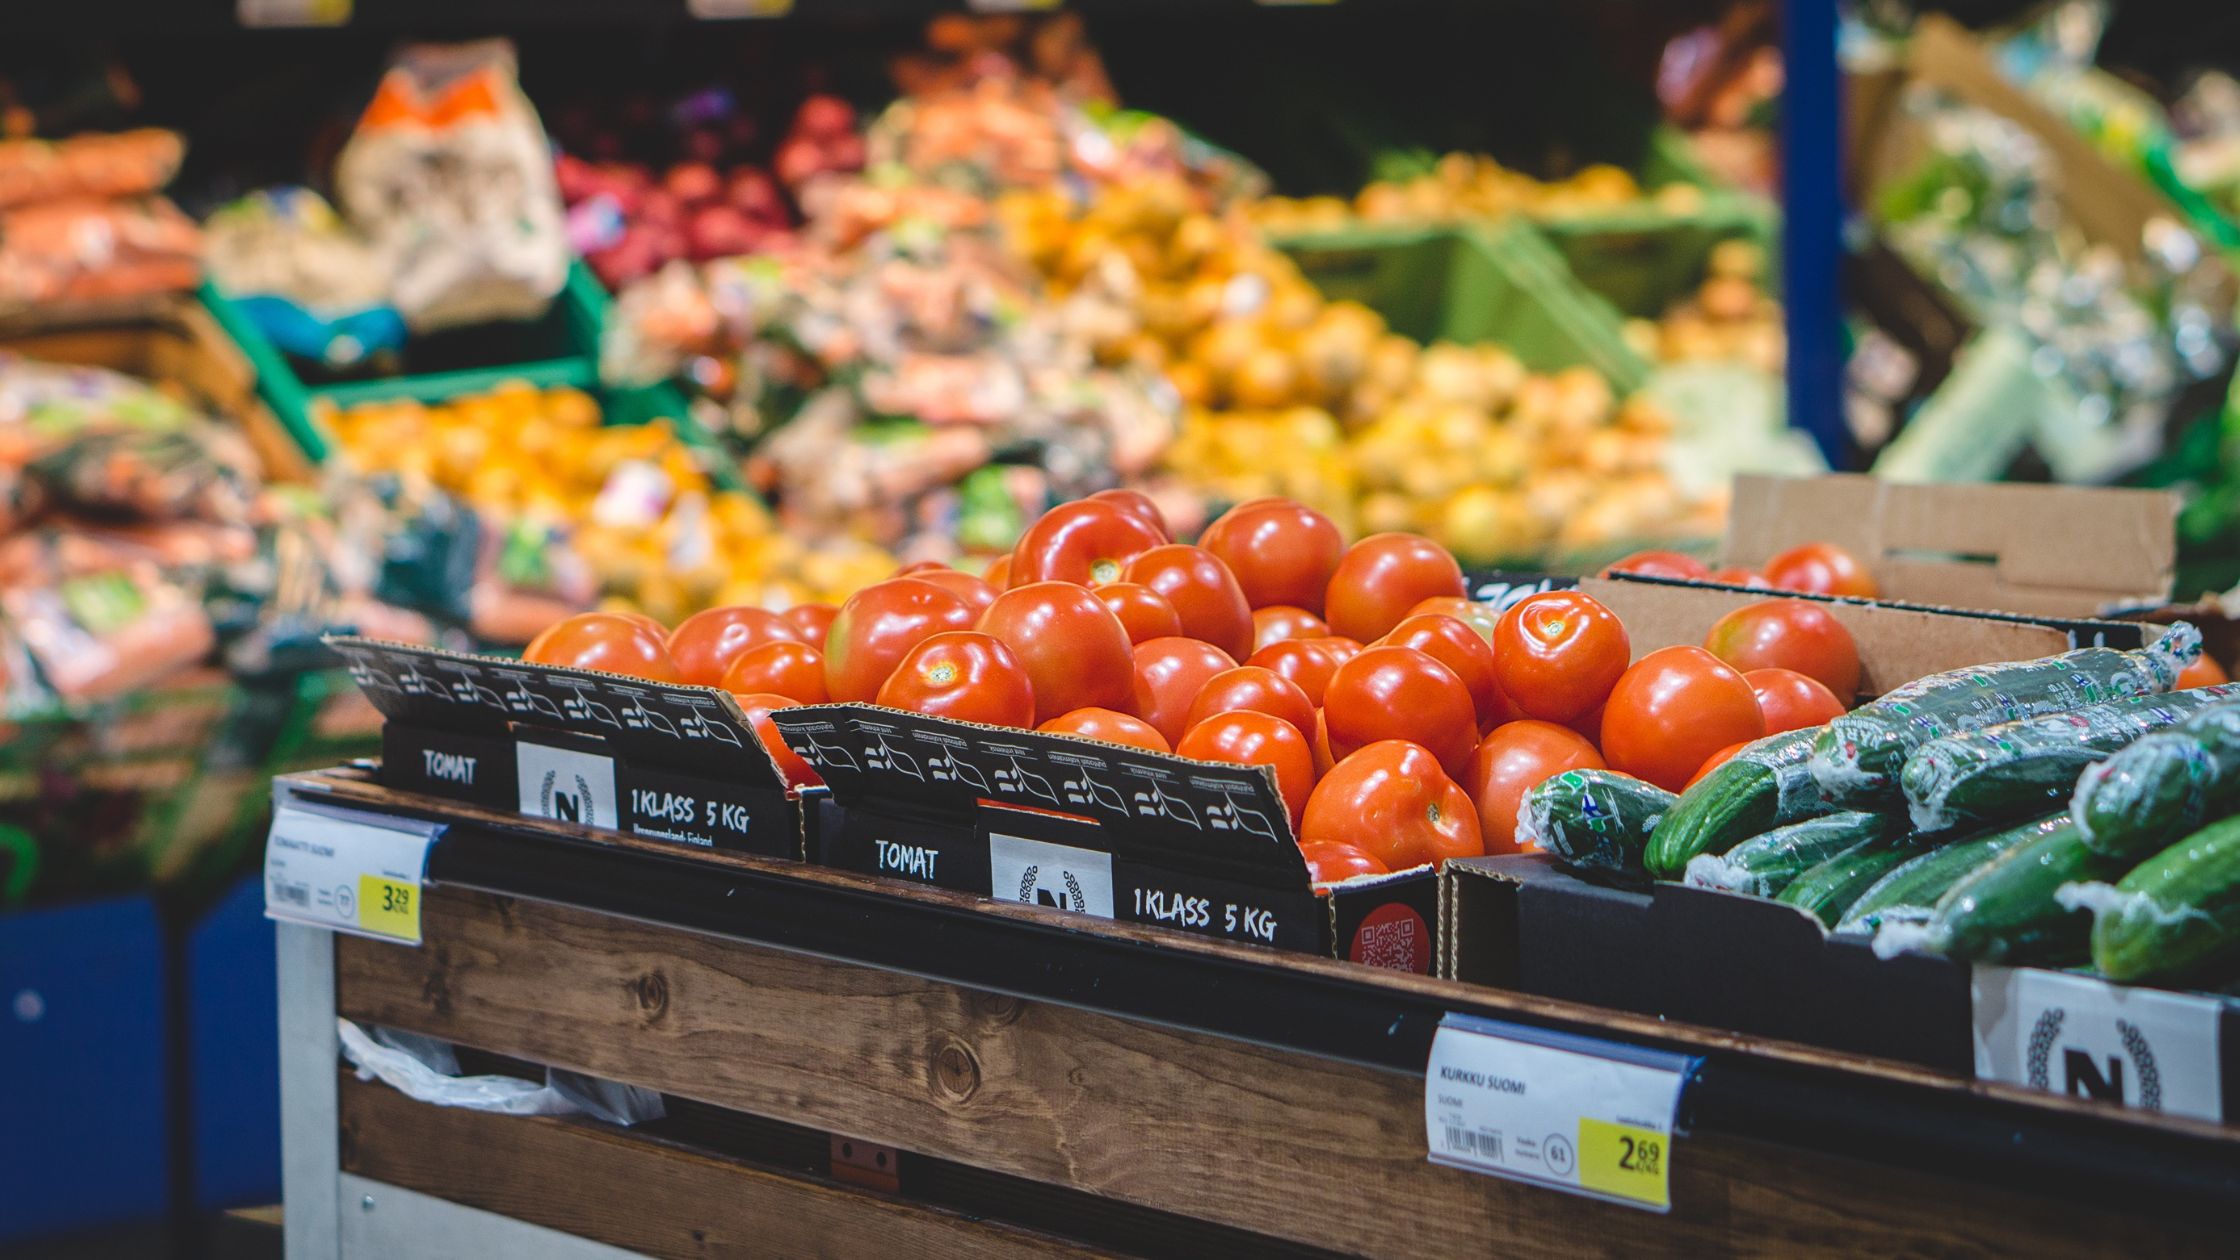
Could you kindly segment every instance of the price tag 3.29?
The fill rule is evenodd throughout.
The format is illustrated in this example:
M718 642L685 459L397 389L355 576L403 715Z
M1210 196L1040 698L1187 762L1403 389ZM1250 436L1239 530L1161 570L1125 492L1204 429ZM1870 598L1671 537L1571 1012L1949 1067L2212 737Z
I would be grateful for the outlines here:
M1687 1056L1614 1044L1465 1016L1449 1015L1436 1035L1426 1074L1425 1113L1430 1159L1436 1163L1535 1183L1662 1212L1670 1211L1670 1176L1678 1103L1697 1062Z
M421 902L428 849L443 829L441 824L314 804L288 796L278 798L265 854L266 917L418 945L421 940Z

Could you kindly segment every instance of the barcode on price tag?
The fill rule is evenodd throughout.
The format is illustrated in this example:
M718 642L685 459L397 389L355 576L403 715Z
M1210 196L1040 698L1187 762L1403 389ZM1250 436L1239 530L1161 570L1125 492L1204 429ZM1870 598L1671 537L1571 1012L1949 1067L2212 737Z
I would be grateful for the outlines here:
M414 944L421 942L421 904L427 853L443 825L305 802L289 794L277 798L265 856L266 913L269 918Z
M1680 1054L1643 1049L1471 1017L1450 1014L1437 1032L1426 1073L1425 1104L1427 1141L1432 1162L1540 1184L1662 1212L1670 1211L1670 1167L1680 1096L1698 1061Z

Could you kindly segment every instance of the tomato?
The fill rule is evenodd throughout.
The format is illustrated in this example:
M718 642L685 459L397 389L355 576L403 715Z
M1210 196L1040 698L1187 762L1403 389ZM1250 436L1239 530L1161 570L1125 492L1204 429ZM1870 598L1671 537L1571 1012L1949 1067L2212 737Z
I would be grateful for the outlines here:
M1524 715L1560 723L1579 716L1602 702L1627 666L1631 649L1626 630L1616 615L1598 601L1577 591L1549 591L1524 599L1504 613L1493 638L1497 678L1502 691Z
M1633 553L1605 567L1599 575L1606 578L1622 573L1651 577L1687 580L1702 580L1708 578L1710 570L1700 559L1680 552L1665 550L1646 550Z
M1650 653L1626 671L1611 692L1601 726L1600 748L1609 766L1671 791L1678 791L1710 755L1732 743L1757 739L1765 735L1765 721L1747 680L1706 650L1678 645Z
M1519 803L1526 790L1549 778L1573 769L1603 769L1605 763L1593 744L1576 732L1560 725L1536 720L1513 721L1494 730L1477 747L1460 782L1476 807L1486 852L1496 854L1520 851L1515 835Z
M978 629L1003 641L1027 672L1034 690L1036 721L1047 720L1080 707L1128 708L1133 700L1133 656L1128 634L1089 588L1065 582L1043 582L1017 586L1001 595L981 617Z
M614 673L667 683L682 681L661 636L635 620L617 614L585 613L567 617L539 634L525 649L522 659L541 664Z
M1605 705L1599 704L1586 713L1560 724L1580 735L1599 748Z
M1001 641L990 635L972 631L948 631L932 635L911 648L881 686L875 703L892 708L998 726L1031 727L1036 703L1027 670Z
M2186 689L2222 685L2230 681L2228 674L2218 662L2204 652L2196 661L2181 671L2175 682L2175 689Z
M1860 660L1852 635L1823 603L1794 599L1770 599L1749 604L1725 614L1712 626L1703 643L1704 648L1743 673L1761 668L1784 668L1818 679L1839 699L1847 701L1859 693Z
M1069 734L1161 753L1172 752L1171 744L1156 728L1139 718L1107 708L1084 707L1042 722L1037 728L1040 732Z
M1290 826L1295 832L1316 777L1311 744L1293 723L1267 713L1247 710L1222 711L1192 724L1174 750L1178 755L1203 760L1248 765L1266 765L1275 769L1278 791L1284 802Z
M1379 638L1405 617L1410 609L1428 597L1466 595L1466 586L1458 564L1446 549L1419 534L1383 533L1362 539L1345 552L1328 582L1323 613L1334 633L1366 642Z
M1218 713L1243 710L1267 713L1298 727L1303 737L1311 734L1315 705L1300 687L1271 669L1244 665L1210 677L1193 698L1184 720L1187 729Z
M1831 543L1820 542L1801 545L1773 557L1763 568L1764 579L1774 588L1806 593L1874 598L1879 595L1879 585L1860 560L1847 551Z
M1133 650L1133 711L1159 731L1172 744L1184 734L1189 706L1205 683L1215 675L1237 666L1235 660L1214 646L1185 636L1169 636L1136 644Z
M1334 767L1336 760L1330 749L1329 744L1325 711L1317 707L1315 729L1311 739L1315 760L1315 768L1318 781Z
M1394 871L1484 852L1476 812L1466 792L1442 771L1437 758L1425 747L1405 740L1380 740L1342 758L1308 795L1299 837L1306 843L1334 842L1358 847Z
M1121 488L1099 491L1087 496L1087 501L1109 504L1124 513L1152 527L1165 542L1173 540L1173 531L1164 514L1150 497L1137 490Z
M927 559L904 564L897 568L889 577L911 576L929 572L948 571L949 566L938 560Z
M1301 844L1300 851L1305 860L1312 884L1329 884L1360 876L1390 874L1389 869L1375 857L1353 845L1327 841Z
M811 602L796 605L780 614L798 633L801 641L813 645L824 645L827 641L831 625L837 614L837 609L830 604Z
M1120 579L1128 563L1141 554L1168 541L1160 531L1112 503L1084 500L1058 505L1027 528L1014 549L1007 578L1011 586L1058 579L1090 586Z
M741 694L771 693L786 696L804 705L829 701L823 652L806 644L780 640L759 645L735 657L719 682L724 689Z
M622 609L600 609L600 611L624 618L647 629L659 636L666 642L670 635L670 628L656 618L645 612Z
M1181 620L1184 634L1206 641L1238 659L1251 655L1254 630L1251 608L1226 565L1204 549L1182 544L1168 544L1145 551L1128 564L1123 579L1147 586L1170 602Z
M1489 641L1503 611L1495 605L1458 596L1435 596L1420 601L1408 610L1408 617L1427 615L1447 615L1462 621L1482 637Z
M997 597L998 589L980 577L954 569L937 567L910 574L915 578L948 589L964 600L976 615L984 613Z
M726 607L704 610L685 619L667 637L667 649L682 682L712 687L719 684L730 664L748 649L777 640L800 642L800 632L777 613L754 607Z
M1097 598L1119 620L1132 643L1140 643L1149 639L1182 634L1181 619L1167 599L1146 586L1131 582L1112 582L1093 588Z
M854 593L839 609L828 632L825 651L827 691L833 702L871 701L901 658L925 638L944 631L971 629L977 619L968 604L953 592L910 577L879 582Z
M1407 647L1422 651L1455 672L1471 695L1481 733L1515 714L1500 688L1495 671L1495 658L1490 644L1460 619L1440 614L1409 616L1379 641L1380 645Z
M1246 665L1269 669L1296 685L1314 705L1320 706L1329 678L1341 662L1337 654L1315 642L1298 640L1287 640L1271 644L1257 651L1246 661Z
M1795 671L1778 668L1764 668L1745 672L1743 676L1758 700L1768 734L1822 725L1846 711L1846 706L1822 682Z
M1332 653L1341 664L1363 650L1364 644L1358 640L1346 636L1331 635L1304 641L1321 647Z
M797 706L798 702L780 694L749 693L736 696L736 701L756 735L777 766L780 776L789 787L814 786L823 785L823 780L813 767L787 744L769 716L773 710Z
M1319 615L1323 610L1327 586L1345 551L1343 537L1331 519L1294 500L1264 497L1235 505L1206 527L1198 544L1224 561L1234 573L1252 608L1287 604Z
M1744 741L1727 746L1710 755L1687 781L1686 788L1693 788L1696 784L1747 746L1750 741Z
M1705 576L1704 581L1756 589L1770 589L1770 585L1762 575L1745 567L1736 566L1713 570Z
M999 592L1008 588L1012 561L1008 554L997 558L988 564L982 575L984 581Z
M1287 605L1268 605L1252 611L1255 652L1277 642L1293 639L1319 638L1328 636L1328 627L1317 617L1303 608Z
M1373 646L1338 666L1324 693L1324 706L1330 749L1342 762L1354 751L1377 741L1404 739L1429 749L1451 775L1460 777L1479 739L1476 707L1466 684L1455 672L1426 653L1409 647Z

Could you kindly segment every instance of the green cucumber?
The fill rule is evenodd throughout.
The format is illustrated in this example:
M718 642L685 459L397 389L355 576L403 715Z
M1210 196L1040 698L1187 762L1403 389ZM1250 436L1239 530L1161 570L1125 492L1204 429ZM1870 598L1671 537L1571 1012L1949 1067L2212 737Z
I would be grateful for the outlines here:
M1774 899L1814 914L1825 926L1834 926L1853 902L1887 872L1906 861L1920 850L1897 835L1884 835L1857 844L1796 876Z
M1926 923L1889 923L1880 928L1875 942L1878 954L1912 947L1971 961L2062 966L2084 961L2089 949L2090 914L2064 904L2058 893L2066 884L2113 881L2133 863L2096 853L2086 845L2073 821L2065 817L2036 837L2006 850L1988 864L1959 881L1940 898Z
M1752 742L1684 792L1653 836L1643 859L1650 873L1664 879L1678 879L1699 854L1722 854L1738 844L1771 828L1826 811L1808 766L1817 727L1781 733Z
M1841 808L1869 808L1896 803L1903 796L1897 778L1906 759L1924 743L1949 735L2130 696L2168 692L2180 671L2200 655L2200 634L2193 626L2180 622L2169 628L2152 646L2133 652L2093 646L2035 660L1969 668L1933 675L1902 686L1874 702L1831 720L1818 734L1809 762L1822 796Z
M2240 703L2227 703L2201 711L2167 731L2145 737L2082 773L2070 805L2087 845L2100 852L2143 859L2202 825L2213 813L2240 804Z
M2067 823L2067 815L2054 815L2016 827L2002 828L1935 847L1897 867L1872 886L1850 907L1837 930L1875 932L1885 923L1927 923L1939 898L1958 882L1997 858L1999 854Z
M1627 873L1640 873L1642 850L1678 797L1646 782L1610 770L1570 770L1530 787L1520 799L1516 834L1519 842L1530 842L1574 865Z
M1724 853L1700 853L1689 861L1684 882L1694 886L1724 889L1764 897L1777 896L1803 873L1865 842L1892 834L1896 820L1889 814L1845 812L1810 819L1778 827L1732 847Z
M1942 737L1921 745L1907 758L1899 777L1915 827L1922 832L1938 832L1971 822L1987 822L2039 812L2072 795L2079 773L2140 738L2172 727L2205 708L2240 697L2240 683L2168 693L2134 696Z
M2072 890L2071 899L2095 911L2089 948L2094 966L2106 978L2122 982L2172 982L2203 978L2227 978L2240 958L2240 817L2224 819L2184 838L2137 866L2110 889Z

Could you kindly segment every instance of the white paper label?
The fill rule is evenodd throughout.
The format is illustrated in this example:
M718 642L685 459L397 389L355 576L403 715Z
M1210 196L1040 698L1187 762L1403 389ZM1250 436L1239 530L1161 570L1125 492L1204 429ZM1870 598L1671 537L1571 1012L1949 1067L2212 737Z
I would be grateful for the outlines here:
M2223 1120L2219 1044L2222 1004L2216 999L2112 984L2092 977L2036 969L1977 966L1971 976L1976 1077L2050 1092L2121 1103L2127 1107L2215 1121Z
M420 904L428 849L443 829L442 824L336 808L285 797L277 801L266 848L264 872L266 917L419 945L421 941Z
M524 742L517 744L518 807L521 814L596 827L617 828L620 824L613 760L606 756Z
M1449 1015L1436 1034L1426 1072L1425 1117L1431 1162L1540 1184L1662 1212L1670 1211L1670 1171L1677 1106L1694 1062L1686 1056L1590 1040L1466 1016Z
M1114 916L1114 888L1110 854L998 834L990 834L991 895L997 899L1058 908L1110 919Z

